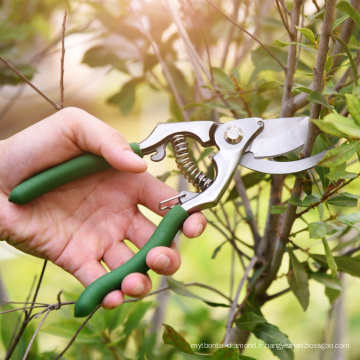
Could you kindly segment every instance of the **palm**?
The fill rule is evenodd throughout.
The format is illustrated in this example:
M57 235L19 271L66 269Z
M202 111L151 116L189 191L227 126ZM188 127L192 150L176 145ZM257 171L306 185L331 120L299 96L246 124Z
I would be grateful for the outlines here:
M103 260L112 269L119 266L133 254L121 240L130 239L136 246L141 247L150 236L154 229L154 225L141 214L137 207L138 203L153 207L152 201L156 194L146 194L147 183L158 181L148 174L133 174L109 170L90 177L76 181L46 195L25 206L18 206L7 203L9 218L18 223L15 233L8 233L8 241L13 245L21 250L52 261L76 276L78 271L84 271L87 265Z

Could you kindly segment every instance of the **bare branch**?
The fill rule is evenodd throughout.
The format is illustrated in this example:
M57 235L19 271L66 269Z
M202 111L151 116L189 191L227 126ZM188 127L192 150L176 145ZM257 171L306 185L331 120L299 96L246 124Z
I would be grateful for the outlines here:
M229 313L228 320L226 326L226 333L224 341L225 345L229 344L230 334L233 322L237 307L240 294L246 279L248 278L250 272L253 268L258 260L257 256L254 256L251 260L242 277L236 292L235 298L234 299Z
M64 349L54 360L59 360L71 346L74 342L81 331L93 316L100 307L101 306L97 306L95 309L86 319L81 325L78 329L75 334L67 345Z
M64 105L64 69L65 49L65 36L66 24L67 12L65 9L64 16L62 25L62 29L61 48L61 64L60 83L60 99L61 97L60 104L60 108L63 109Z
M129 6L131 10L137 19L139 25L139 29L148 40L153 50L156 57L161 65L163 73L169 85L179 107L182 108L186 105L185 104L180 94L177 89L176 85L172 77L169 69L167 65L160 52L159 48L157 44L151 35L149 31L146 30L146 26L143 21L143 20L136 10L132 3L128 1ZM188 110L184 110L183 112L185 120L189 121L190 117L189 116Z
M259 39L249 32L236 22L219 8L217 5L213 4L210 0L206 0L208 3L216 9L233 24L240 29L254 40L262 47L263 47L268 54L277 62L284 71L286 71L285 67L277 57L273 54L269 48L262 43Z
M289 237L294 222L296 218L296 206L289 204L285 216L281 234L276 237L276 245L270 268L264 278L257 284L256 291L258 296L263 295L269 286L276 277L279 268L285 251L287 240ZM322 30L316 63L314 70L314 89L321 92L323 87L323 77L326 59L329 47L329 42L331 29L333 22L335 10L336 0L328 0L326 3ZM313 127L313 123L310 124L308 131L308 135L302 152L305 158L306 157L310 156L317 134ZM303 186L302 179L296 178L291 197L300 197L302 192ZM321 110L321 106L317 104L313 104L310 116L313 118L318 118Z
M247 221L250 227L254 240L254 245L256 249L261 239L258 229L258 226L256 222L256 220L251 207L249 199L247 195L246 190L241 177L239 171L237 171L234 177L236 188L242 200L243 205L248 219Z
M25 360L27 357L29 353L37 335L39 332L41 327L49 314L51 310L52 309L48 309L43 317L40 322L38 326L31 339L23 357L23 360Z
M19 71L11 64L4 58L1 56L0 55L0 60L7 66L15 73L27 84L32 88L48 102L57 110L60 110L60 106L58 105L54 102L46 95L39 89L34 85Z

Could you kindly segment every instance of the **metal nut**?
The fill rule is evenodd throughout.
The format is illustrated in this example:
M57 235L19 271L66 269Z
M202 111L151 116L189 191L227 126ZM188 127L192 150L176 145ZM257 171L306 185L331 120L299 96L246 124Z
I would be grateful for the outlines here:
M227 129L224 134L225 141L229 143L230 144L237 144L242 140L243 136L241 129L235 126L232 126Z

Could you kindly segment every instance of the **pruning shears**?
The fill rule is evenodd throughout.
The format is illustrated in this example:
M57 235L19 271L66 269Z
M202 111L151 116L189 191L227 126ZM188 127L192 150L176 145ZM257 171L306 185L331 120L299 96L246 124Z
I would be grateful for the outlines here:
M265 120L255 117L230 121L223 124L211 121L195 121L184 123L167 123L158 125L148 137L140 143L130 143L132 150L141 157L152 154L151 161L161 161L166 156L167 144L170 143L173 149L175 160L182 174L197 188L198 192L182 191L173 198L160 202L161 209L170 209L166 214L147 243L126 263L96 280L87 287L80 296L75 305L75 317L87 316L97 307L108 293L121 288L122 281L129 274L135 272L145 273L149 270L145 261L147 253L153 248L159 246L169 246L186 219L191 213L215 206L220 200L230 183L236 169L240 165L255 171L271 174L286 174L300 172L314 167L325 155L325 151L310 157L287 162L273 160L275 158L301 148L304 144L309 123L309 117L279 118ZM54 189L82 177L111 167L104 158L93 154L85 154L46 170L23 182L13 189L8 200L19 205L25 204ZM188 145L187 138L192 138L205 147L215 146L218 151L210 156L216 174L214 180L200 171ZM178 202L175 206L164 205L174 200Z

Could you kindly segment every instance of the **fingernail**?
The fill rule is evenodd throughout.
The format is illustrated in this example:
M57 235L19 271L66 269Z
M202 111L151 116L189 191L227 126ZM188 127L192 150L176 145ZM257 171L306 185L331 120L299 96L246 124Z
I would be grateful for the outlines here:
M125 152L126 156L134 162L137 162L139 164L148 166L147 165L147 163L139 156L131 150L125 150Z
M141 282L140 283L139 282L131 292L132 297L133 296L137 296L143 294L145 289L145 285Z
M170 258L163 254L160 254L154 261L152 265L153 265L153 267L159 270L163 270L167 268L170 264Z
M201 235L204 229L204 226L201 224L199 224L194 234L194 237L197 237Z

